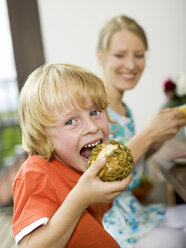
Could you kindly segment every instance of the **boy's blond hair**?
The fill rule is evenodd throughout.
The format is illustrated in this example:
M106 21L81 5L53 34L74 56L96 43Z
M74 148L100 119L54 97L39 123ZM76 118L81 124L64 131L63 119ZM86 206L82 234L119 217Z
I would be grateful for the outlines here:
M18 110L19 116L19 120L22 131L22 145L24 150L30 155L35 155L37 154L47 159L51 158L54 148L47 134L46 129L48 127L57 125L58 118L54 111L56 107L60 114L65 103L68 107L68 102L76 104L85 109L90 107L86 105L87 96L90 97L92 105L99 109L105 109L109 123L111 121L107 112L108 103L104 86L102 80L91 72L81 67L69 64L47 64L40 67L30 74L23 87L20 94Z

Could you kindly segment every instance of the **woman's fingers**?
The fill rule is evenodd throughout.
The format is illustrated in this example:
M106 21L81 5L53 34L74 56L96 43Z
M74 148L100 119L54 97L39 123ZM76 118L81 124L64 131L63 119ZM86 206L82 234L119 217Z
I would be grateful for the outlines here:
M178 119L177 124L177 125L179 128L182 127L186 125L186 119Z
M176 114L176 117L179 119L184 119L184 113L182 112L178 109L176 110L178 110Z

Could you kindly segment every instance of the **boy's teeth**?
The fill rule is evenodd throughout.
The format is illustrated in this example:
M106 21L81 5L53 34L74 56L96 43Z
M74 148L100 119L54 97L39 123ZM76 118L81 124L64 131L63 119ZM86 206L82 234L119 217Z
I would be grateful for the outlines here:
M86 145L85 148L89 147L90 148L95 146L99 144L100 142L100 140L96 142L91 144Z

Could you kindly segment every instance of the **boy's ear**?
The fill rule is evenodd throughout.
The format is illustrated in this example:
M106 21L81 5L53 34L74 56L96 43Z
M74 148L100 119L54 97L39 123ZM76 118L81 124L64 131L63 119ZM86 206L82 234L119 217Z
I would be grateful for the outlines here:
M103 55L101 51L99 50L97 50L96 54L98 61L101 66L103 65Z

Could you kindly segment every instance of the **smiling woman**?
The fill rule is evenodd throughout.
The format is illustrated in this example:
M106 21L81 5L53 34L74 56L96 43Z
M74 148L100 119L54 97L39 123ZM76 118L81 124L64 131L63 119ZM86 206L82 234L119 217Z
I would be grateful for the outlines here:
M126 92L135 88L139 81L145 68L146 54L148 47L146 35L142 27L133 19L124 15L120 15L112 18L104 25L100 31L98 40L97 53L98 60L102 70L102 75L109 101L109 106L108 110L112 120L116 122L114 125L111 125L111 130L118 128L118 131L110 135L110 139L114 139L125 144L130 148L136 163L132 170L133 178L128 190L114 199L114 203L111 211L105 214L103 220L103 224L106 230L115 238L122 248L141 247L149 247L153 248L162 247L171 247L179 247L183 248L182 241L185 242L183 231L179 232L180 238L180 243L178 244L176 237L178 230L171 230L176 236L170 235L172 239L168 245L166 239L163 234L160 240L161 245L157 246L152 240L151 233L159 228L165 220L164 216L169 210L164 207L161 203L153 206L142 206L133 194L134 190L144 181L143 174L145 166L145 160L162 146L164 142L171 138L176 134L180 127L186 124L181 113L178 109L167 109L157 112L141 130L135 135L135 130L134 121L131 109L125 101L125 96ZM166 226L163 230L159 230L159 233L166 233ZM144 235L147 240L141 242ZM144 94L141 97L143 100L146 96ZM176 207L173 211L177 212Z

